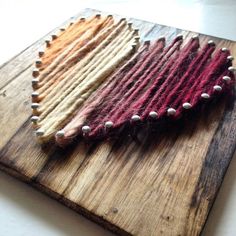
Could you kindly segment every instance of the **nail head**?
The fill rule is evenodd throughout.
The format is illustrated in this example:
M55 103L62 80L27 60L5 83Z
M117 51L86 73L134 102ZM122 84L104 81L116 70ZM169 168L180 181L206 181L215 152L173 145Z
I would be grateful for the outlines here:
M32 116L31 118L31 122L35 123L38 122L39 118L38 116Z
M215 45L215 42L213 40L209 40L208 43L210 45Z
M59 36L55 33L51 35L52 39L53 40L54 40Z
M86 134L90 132L91 130L91 128L90 127L86 125L87 126L83 126L82 128L82 132Z
M168 108L167 112L168 116L170 116L175 115L176 111L174 108Z
M194 35L193 34L192 39L199 39L199 36L198 35Z
M34 70L33 68L32 75L33 77L37 77L39 74L39 69L35 68Z
M35 91L33 92L32 92L31 96L34 97L40 96L39 95L39 93Z
M213 87L214 91L219 91L217 92L222 91L222 87L218 85L216 85Z
M153 111L152 110L149 114L150 117L154 119L156 119L158 116L157 112Z
M38 67L42 65L42 60L41 59L37 59L35 62L37 68Z
M32 109L37 109L39 107L39 103L32 103L31 106Z
M227 69L231 72L235 72L236 70L233 66L231 66Z
M57 132L56 135L58 137L64 137L65 133L63 130L61 130Z
M206 93L202 93L201 96L201 97L205 99L209 99L210 97L210 95Z
M111 128L113 126L113 122L112 121L108 121L106 122L105 123L105 128Z
M38 136L39 137L44 135L44 130L42 129L38 129L36 132L36 136Z
M131 120L135 122L140 121L140 119L141 119L139 115L133 115L131 118Z
M231 55L230 55L226 58L229 60L233 61L234 59L235 58Z
M33 78L32 81L32 85L37 85L39 81L39 79L35 78Z
M183 39L184 38L183 34L179 34L175 37L178 39Z
M223 76L223 80L228 81L230 81L232 79L228 76Z
M184 103L183 104L183 108L186 109L190 109L192 106L190 103L186 102Z
M50 47L51 40L50 39L46 39L46 41L45 39L46 47Z
M43 49L40 49L38 52L39 57L42 57L44 54L45 53Z

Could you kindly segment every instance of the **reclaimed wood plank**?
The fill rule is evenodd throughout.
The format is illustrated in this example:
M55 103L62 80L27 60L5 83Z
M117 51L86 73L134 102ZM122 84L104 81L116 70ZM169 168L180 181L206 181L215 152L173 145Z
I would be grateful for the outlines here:
M87 143L80 141L66 149L61 149L52 145L42 147L35 142L29 119L31 113L29 104L31 91L31 76L32 62L36 56L37 48L43 43L42 39L14 58L0 68L0 123L1 129L0 152L0 168L46 193L68 206L116 233L123 235L199 235L202 229L236 147L236 105L234 98L222 100L220 104L211 104L211 110L206 106L204 111L191 117L191 119L178 122L163 130L159 130L146 132L140 131L136 140L125 133L115 140L106 141L99 143ZM191 37L194 33L130 18L134 26L140 29L142 40L154 39L158 36L165 35L169 41L179 33L184 34L186 38ZM226 46L236 55L236 42L214 38L218 47ZM87 16L99 12L90 8L75 17ZM209 41L209 36L200 35L201 42Z

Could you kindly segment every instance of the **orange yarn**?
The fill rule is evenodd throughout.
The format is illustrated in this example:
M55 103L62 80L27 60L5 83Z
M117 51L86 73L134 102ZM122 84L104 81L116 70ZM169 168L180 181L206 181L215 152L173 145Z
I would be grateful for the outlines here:
M101 17L98 17L94 16L87 20L82 19L75 23L69 26L66 33L62 32L58 38L54 40L51 46L45 49L46 53L41 57L42 63L42 67L41 65L40 70L44 70L55 58L57 56L63 51L66 46L67 46L86 32L91 26L92 25L97 23L101 21Z
M85 41L85 44L81 47L80 45L76 46L76 48L72 51L76 51L71 56L71 52L65 59L66 61L65 65L61 66L61 70L56 73L52 78L48 79L48 83L46 77L44 81L43 79L43 85L37 90L40 94L39 100L42 100L44 96L50 92L53 88L54 87L50 85L54 85L54 86L64 79L66 75L67 75L73 71L75 65L79 58L79 61L91 51L105 39L109 33L109 31L106 32L101 32L101 33L100 37L92 42L94 36L93 34L91 39L91 37L84 39L81 43L82 45ZM103 28L103 29L107 27L107 28L113 23L113 19L110 19L104 23Z

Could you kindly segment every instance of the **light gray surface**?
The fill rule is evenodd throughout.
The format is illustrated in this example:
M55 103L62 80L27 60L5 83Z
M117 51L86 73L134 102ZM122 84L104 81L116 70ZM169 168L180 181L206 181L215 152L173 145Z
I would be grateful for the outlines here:
M22 50L65 20L74 15L84 8L88 7L147 20L158 23L194 31L225 38L236 40L236 0L204 0L200 1L186 0L171 0L161 1L153 0L149 1L141 0L133 0L129 1L125 0L94 1L68 0L53 1L43 0L39 1L25 0L0 0L0 26L1 30L0 47L0 64L9 59L17 53ZM60 235L106 236L113 235L98 226L88 221L74 212L28 186L0 172L0 236L29 236L33 235L62 236ZM236 171L236 160L234 158L228 171L222 187L215 203L204 231L203 235L208 236L231 236L236 235ZM0 137L3 135L0 131Z

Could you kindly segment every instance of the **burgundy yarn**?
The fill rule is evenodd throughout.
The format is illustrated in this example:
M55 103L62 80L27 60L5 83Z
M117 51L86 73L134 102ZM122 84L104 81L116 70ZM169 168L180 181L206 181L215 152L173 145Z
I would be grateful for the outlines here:
M225 90L227 86L228 85L226 81L223 80L223 76L229 76L228 69L224 70L221 74L222 75L219 75L217 79L210 85L213 85L208 87L209 90L207 91L206 89L206 94L207 92L210 96L210 98L213 94L217 94L222 92L223 90L224 92L224 88ZM222 91L217 91L214 90L214 85L218 85L221 86L222 89Z
M201 95L203 92L208 93L212 89L214 85L218 85L218 82L222 80L223 76L225 76L227 73L227 68L224 68L221 72L214 75L214 78L213 78L209 76L205 81L206 82L204 87L203 88L201 87L197 89L193 95L193 96L190 101L190 102L192 105L193 106L197 104L200 99L201 101Z
M227 56L229 56L229 51L223 52L219 50L214 57L209 65L207 66L202 74L199 79L197 79L194 85L184 100L184 102L187 101L191 101L189 102L195 104L199 98L202 92L203 94L203 89L207 89L207 87L211 85L220 74L228 68L229 64L227 61Z
M159 118L164 116L166 114L167 108L171 107L172 108L176 109L179 104L181 103L181 108L183 103L184 98L188 92L192 85L196 80L196 79L202 71L203 71L211 56L216 47L210 44L207 44L198 54L196 57L189 66L186 72L179 81L172 89L169 94L166 98L165 101L157 112L159 117Z
M202 74L197 77L199 78L195 78L195 84L196 85L191 88L187 94L178 105L176 111L175 118L177 118L181 117L182 111L184 110L182 106L183 102L189 102L193 108L198 104L200 103L202 99L201 94L203 93L207 93L211 98L211 95L215 92L213 88L214 85L225 85L224 84L223 77L223 76L228 75L228 68L231 64L231 62L227 62L227 57L225 54L224 59L217 57L221 54L220 50L213 58L212 60L204 70L203 70ZM222 52L226 54L228 53L224 52ZM213 70L211 69L214 68Z
M104 117L101 117L101 116L90 124L91 129L92 127L92 132L89 134L92 136L94 132L96 133L98 129L103 129L103 127L104 123L109 115L117 109L117 102L119 102L125 94L136 81L144 72L148 67L152 61L159 56L164 47L165 43L164 39L160 39L156 41L156 42L151 48L139 61L125 77L123 80L127 79L124 83L120 83L120 86L118 86L112 91L111 96L111 100L109 100L109 104L106 104L106 105L102 111L103 114L108 114Z
M161 54L159 59L157 60L158 64L162 58L163 60L163 56L169 51L171 47L173 47L176 42L182 42L181 38L179 37L177 37L170 46L166 48L162 54ZM119 99L121 97L117 98L117 94L116 93L118 89L119 92L120 88L118 88L115 90L113 90L109 100L112 105L113 103L113 107ZM129 71L131 72L127 74L126 77L127 78L132 75L133 71ZM107 107L106 110L106 112L109 112L111 107ZM146 73L151 69L147 68L145 72ZM143 79L145 78L144 75L140 78ZM154 63L153 67L155 67L157 63L156 64ZM142 62L143 57L142 59L140 59L141 64ZM176 45L179 47L180 45L181 44ZM137 69L139 66L140 65L137 65ZM160 40L157 40L157 43L159 43L158 41ZM125 85L124 86L125 88Z
M157 103L160 96L168 85L168 83L172 80L180 73L182 73L181 69L182 69L184 63L186 63L188 58L189 58L189 53L194 52L198 48L199 44L197 40L191 40L181 51L177 58L171 58L173 59L169 61L169 69L170 73L168 74L164 69L164 73L162 73L158 76L157 77L154 84L150 87L141 99L137 102L138 104L137 110L136 108L136 113L140 115L142 119L146 118L147 115L153 110L153 106Z
M156 91L158 87L162 84L169 74L171 70L174 66L176 62L179 58L179 53L175 53L169 60L165 65L161 72L158 76L156 74L156 77L153 82L153 83L137 102L132 106L133 112L133 114L139 114L139 112L145 104L147 104L153 95ZM132 115L131 113L130 115Z
M171 45L164 49L164 51L160 54L159 54L162 50L164 45L163 42L160 45L160 38L149 50L149 56L145 61L144 60L142 65L138 70L133 76L133 80L135 79L137 80L131 88L126 91L126 93L122 94L124 96L120 96L114 103L114 99L112 102L117 105L115 105L113 110L108 109L108 115L103 118L92 131L89 136L97 136L104 128L104 123L109 120L110 122L118 118L113 119L113 115L115 115L119 116L119 113L121 110L121 106L124 110L126 106L130 107L130 100L132 100L134 96L132 96L131 99L127 100L128 99L130 94L134 95L133 93L134 91L136 96L137 95L143 90L139 88L141 87L145 87L150 79L153 75L149 77L147 77L148 74L153 71L154 67L156 70L153 72L157 72L174 52L179 48L182 42L182 38L180 37L176 37L173 41ZM171 51L172 47L174 47L175 48ZM145 81L146 77L149 80ZM129 86L125 85L124 86L125 88ZM168 52L170 52L170 55L168 55ZM129 85L129 80L127 84ZM156 48L156 51L153 50ZM92 123L96 123L98 122L94 122ZM118 113L116 110L119 111ZM164 57L167 56L167 58Z
M144 72L152 61L153 60L155 60L155 57L158 57L160 53L163 49L165 45L165 41L161 40L158 40L146 53L132 69L129 73L128 73L126 78L130 78L126 80L124 84L121 84L121 87L117 87L113 92L114 93L117 91L119 91L118 95L113 97L113 103L119 100L121 94L123 95L125 91L126 91L135 83L137 78ZM150 55L150 51L152 50L152 52Z
M165 49L156 62L155 62L146 70L142 76L138 78L137 82L134 85L125 95L119 102L118 104L120 104L120 108L115 112L113 114L110 118L112 121L117 119L116 117L120 116L140 94L148 85L153 78L154 74L158 73L164 65L168 59L179 47L182 42L182 40L174 40L174 42L170 46ZM168 55L168 53L173 46L174 48ZM176 42L179 42L176 47ZM151 74L150 75L150 76L147 75Z
M132 114L136 114L136 111L141 107L148 103L149 98L150 97L146 96L146 101L142 101L142 103L139 101L145 97L144 95L150 92L150 87L148 89L134 105L130 104L129 110L128 108L127 111L123 111L124 113L119 117L117 117L117 119L115 123L114 124L114 128L117 128L123 124L126 120L131 118ZM155 88L151 91L153 93L155 93L156 87L156 82L158 86L158 84L162 83L169 73L169 72L173 66L173 64L177 61L178 57L178 53L176 51L165 65L164 63L164 69L163 67L161 71L157 81L153 81L154 85L150 86ZM149 76L150 78L145 81L152 79L153 74L152 72ZM155 80L155 77L154 78Z
M142 119L144 119L148 117L150 112L154 109L154 111L158 111L162 105L168 95L175 86L179 81L186 71L189 65L194 58L199 47L199 41L195 39L192 39L189 44L189 49L188 46L185 52L183 52L183 57L180 57L179 62L172 71L172 72L161 86L148 105L145 111L143 112Z
M131 70L131 75L130 79L125 82L120 90L120 94L122 94L122 98L121 96L116 98L111 101L117 103L116 102L120 103L123 99L127 97L127 95L132 88L138 83L140 76L142 76L145 71L149 69L150 65L151 67L154 61L155 62L158 57L162 51L165 45L165 41L163 40L158 40L148 51L146 54L147 57L140 60L140 63L137 63L137 67L136 65L137 70L135 71L133 75ZM109 110L109 113L113 114L114 111L115 113L116 108L112 110Z
M106 132L111 129L115 130L131 120L132 115L139 115L142 121L149 119L149 112L154 111L158 113L158 120L167 116L167 108L174 108L177 112L171 117L178 118L184 113L183 103L188 102L194 109L203 99L200 94L207 93L210 97L225 91L230 88L235 80L234 74L227 69L232 65L231 61L226 59L230 54L228 50L217 50L212 59L210 58L215 49L215 45L207 44L199 51L199 40L193 37L183 48L179 50L182 40L178 36L168 47L164 48L165 44L163 40L157 40L151 47L144 46L121 68L110 78L107 83L94 93L91 103L79 111L81 115L87 117L85 124L90 125L91 131L87 136L93 138L103 137L109 134ZM113 124L112 128L105 129L104 124L110 120ZM215 84L221 86L222 91L218 91L214 88ZM223 80L223 76L230 76L231 80L227 81Z

